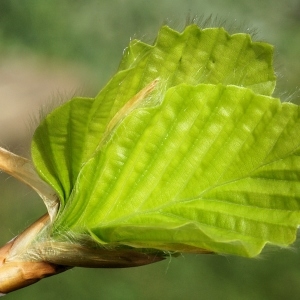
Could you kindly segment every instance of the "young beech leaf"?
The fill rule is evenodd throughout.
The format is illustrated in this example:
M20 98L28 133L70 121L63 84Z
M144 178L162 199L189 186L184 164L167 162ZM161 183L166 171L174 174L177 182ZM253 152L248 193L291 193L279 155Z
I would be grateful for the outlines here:
M291 104L281 104L278 100L254 94L251 90L232 86L202 84L197 86L181 85L169 89L161 104L154 107L136 109L121 123L105 146L98 150L90 160L83 166L66 207L57 220L55 226L58 233L61 228L68 228L75 232L90 232L101 243L119 243L138 247L174 250L193 247L251 256L258 254L266 242L270 242L281 245L287 245L294 240L296 228L300 219L300 161L299 152L300 140L298 136L300 129L299 107ZM174 249L172 243L177 244Z
M99 144L110 121L125 104L150 83L159 78L159 87L153 92L149 101L152 105L161 101L167 89L181 83L196 85L202 83L216 84L221 83L248 87L261 94L270 95L275 87L275 77L272 62L273 47L264 43L253 43L248 34L236 34L231 36L222 28L210 28L202 30L195 25L187 26L183 33L179 33L166 26L162 27L153 46L147 45L135 40L131 42L121 63L119 71L100 92L95 99L74 99L56 110L46 118L36 130L33 141L32 156L41 177L55 189L60 197L62 206L68 199L73 188L82 165L90 158Z
M161 29L153 46L136 41L131 42L125 53L118 72L94 99L75 98L63 105L48 115L36 130L32 144L32 158L39 175L55 189L60 199L60 209L48 232L53 240L64 234L73 237L87 235L103 246L124 245L139 248L153 248L161 250L196 252L205 249L216 252L253 256L258 255L267 242L283 246L293 243L300 220L300 124L299 107L271 97L275 84L275 78L272 63L272 47L264 43L253 43L247 34L236 34L231 36L222 28L199 29L196 25L190 25L181 34L165 26Z

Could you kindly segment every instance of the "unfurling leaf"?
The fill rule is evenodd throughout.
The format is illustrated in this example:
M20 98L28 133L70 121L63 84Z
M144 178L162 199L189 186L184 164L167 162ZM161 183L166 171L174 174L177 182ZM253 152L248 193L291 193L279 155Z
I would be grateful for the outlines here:
M200 252L204 249L214 252L251 256L258 255L267 242L283 246L291 244L295 239L297 227L300 222L300 124L299 107L290 103L282 103L271 96L275 86L275 77L272 64L273 47L264 43L252 42L249 35L243 34L230 35L222 28L199 29L196 25L190 25L181 34L165 26L161 29L153 46L136 41L132 41L125 53L118 72L94 99L75 98L50 113L36 130L32 144L32 158L39 175L55 189L60 199L60 209L54 221L49 227L49 233L52 239L59 239L62 234L75 238L85 236L106 247L125 246L139 248L189 252Z

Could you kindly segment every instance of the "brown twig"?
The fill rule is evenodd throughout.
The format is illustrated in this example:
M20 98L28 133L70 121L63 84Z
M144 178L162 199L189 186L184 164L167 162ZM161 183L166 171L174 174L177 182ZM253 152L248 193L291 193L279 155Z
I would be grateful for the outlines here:
M35 283L41 279L50 276L63 272L75 266L101 268L123 268L140 266L157 262L165 259L164 253L160 251L146 251L142 249L135 249L128 247L105 248L89 244L75 244L71 242L61 242L49 239L48 240L36 241L36 237L50 224L50 219L48 214L46 214L29 227L21 234L9 242L0 249L0 295L8 293Z
M49 215L47 214L42 217L28 228L21 234L9 242L0 249L0 294L5 294L32 284L43 278L60 273L70 268L69 267L57 265L48 262L40 261L22 261L20 258L34 239L37 233L49 223Z

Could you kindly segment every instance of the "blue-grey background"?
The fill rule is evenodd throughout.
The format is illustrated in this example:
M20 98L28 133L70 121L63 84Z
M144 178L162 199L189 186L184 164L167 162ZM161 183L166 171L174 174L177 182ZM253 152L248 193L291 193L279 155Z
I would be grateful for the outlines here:
M123 51L130 39L137 37L151 43L162 23L170 22L174 28L182 28L188 17L212 15L226 21L229 27L254 28L257 32L255 39L267 41L275 45L275 59L279 82L276 95L281 95L285 101L298 101L300 81L300 0L238 0L177 0L156 0L152 1L134 0L86 0L0 0L0 145L22 155L29 156L30 139L39 110L45 110L59 99L67 99L76 94L94 96L116 70ZM300 299L300 243L296 242L290 249L268 248L258 259L251 259L213 255L185 255L152 265L131 269L74 269L8 295L5 299L152 299L202 299L207 300L222 299L227 300ZM7 175L0 173L0 244L5 243L46 211L42 202L31 190Z

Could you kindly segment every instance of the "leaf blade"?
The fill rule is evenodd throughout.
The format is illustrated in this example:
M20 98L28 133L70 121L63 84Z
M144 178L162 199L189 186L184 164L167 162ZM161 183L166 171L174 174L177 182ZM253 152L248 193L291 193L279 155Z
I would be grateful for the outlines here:
M181 33L177 32L166 26L162 27L153 46L137 41L132 41L125 53L118 72L101 91L95 98L84 101L75 98L48 116L44 122L39 126L33 138L32 157L42 178L48 182L58 193L63 204L68 201L80 170L80 166L91 158L101 141L108 125L112 119L125 104L149 84L160 77L160 86L151 98L155 103L162 100L167 89L180 83L185 83L195 85L201 83L218 84L216 83L234 84L251 88L258 93L270 95L275 87L275 78L272 61L273 51L272 46L264 43L252 42L248 34L236 34L231 36L222 28L215 28L201 29L194 25L190 25ZM76 139L80 140L82 145L79 145Z
M123 243L138 246L165 247L169 250L172 243L183 248L196 247L210 250L250 256L257 255L267 242L283 245L290 244L294 239L300 215L300 198L296 196L300 191L300 161L296 154L300 144L299 138L289 148L275 144L288 136L294 137L300 129L299 107L289 104L282 104L276 99L254 94L251 90L229 86L200 85L195 87L186 85L181 85L169 90L162 104L158 106L143 108L133 111L120 125L107 145L97 153L83 168L67 209L60 217L57 226L69 226L73 230L89 230L104 243ZM295 180L287 180L285 175L291 176L290 167L293 161ZM268 173L271 178L266 183L260 179L262 172ZM283 125L272 128L274 122L285 124L288 132L282 129ZM257 157L253 159L253 152L259 151ZM260 134L269 130L267 137ZM188 242L186 229L191 236ZM277 159L270 162L269 156ZM240 158L245 156L247 162Z

